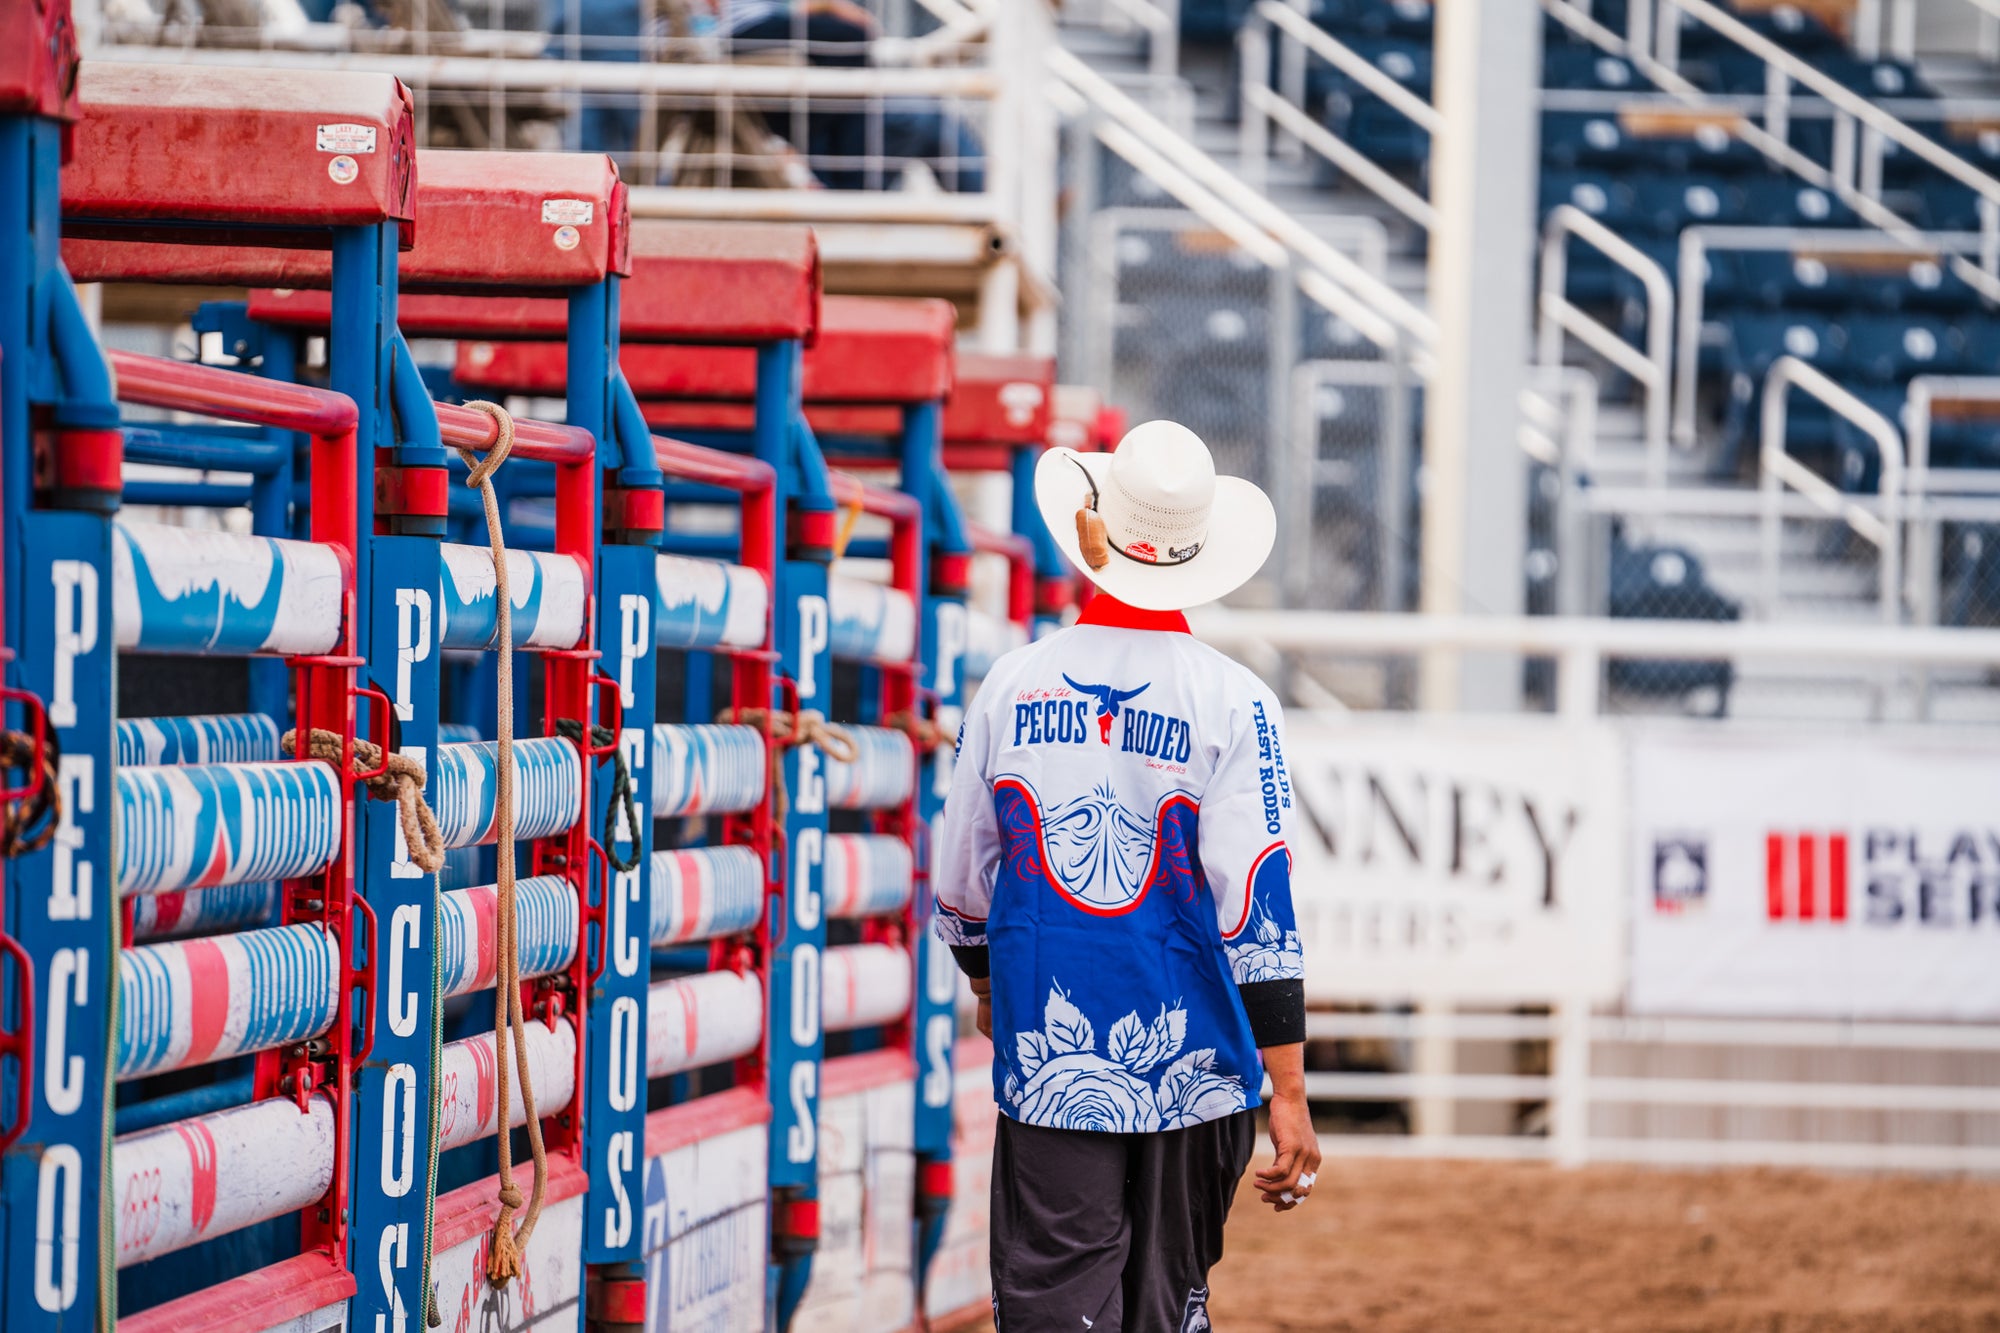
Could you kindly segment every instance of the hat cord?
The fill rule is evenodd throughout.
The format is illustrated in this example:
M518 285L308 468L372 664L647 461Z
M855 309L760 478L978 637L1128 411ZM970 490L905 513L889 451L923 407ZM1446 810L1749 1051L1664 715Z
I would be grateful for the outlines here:
M1156 568L1186 565L1198 556L1205 542L1197 542L1193 551L1185 557L1171 560L1146 559L1132 554L1112 544L1099 510L1101 496L1096 479L1073 452L1068 457L1083 475L1090 490L1090 500L1075 513L1079 552L1091 571L1102 570L1109 562L1111 553L1115 552L1134 563Z

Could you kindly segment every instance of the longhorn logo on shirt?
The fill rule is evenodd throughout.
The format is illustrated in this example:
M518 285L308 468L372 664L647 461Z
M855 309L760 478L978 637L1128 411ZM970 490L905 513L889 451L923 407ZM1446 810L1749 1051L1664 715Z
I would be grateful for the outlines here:
M1079 683L1065 673L1062 679L1078 692L1095 698L1098 704L1096 715L1102 744L1110 746L1113 722L1120 716L1122 705L1147 690L1151 682L1142 683L1137 689L1123 690L1107 685L1094 685Z

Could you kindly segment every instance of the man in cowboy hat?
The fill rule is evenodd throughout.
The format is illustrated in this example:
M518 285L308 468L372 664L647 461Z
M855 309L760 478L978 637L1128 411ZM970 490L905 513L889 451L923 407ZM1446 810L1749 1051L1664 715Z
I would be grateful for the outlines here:
M935 926L979 994L979 1028L993 1037L999 1122L993 1169L991 1264L1000 1333L1076 1330L1173 1333L1207 1330L1208 1271L1221 1255L1224 1218L1252 1151L1261 1079L1271 1077L1270 1133L1276 1161L1255 1178L1264 1200L1283 1212L1310 1198L1320 1157L1304 1095L1302 962L1291 902L1286 836L1292 808L1277 699L1255 675L1192 638L1181 609L1220 598L1254 576L1270 552L1276 527L1271 503L1251 482L1216 475L1207 447L1187 428L1159 420L1136 427L1110 455L1051 449L1038 464L1035 496L1056 542L1099 590L1073 626L1004 656L990 671L964 718L954 778L937 837Z

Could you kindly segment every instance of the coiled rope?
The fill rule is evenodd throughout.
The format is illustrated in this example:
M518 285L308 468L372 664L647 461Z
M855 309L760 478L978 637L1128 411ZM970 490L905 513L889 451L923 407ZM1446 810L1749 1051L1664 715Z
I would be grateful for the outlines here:
M526 1018L522 1002L516 912L516 851L514 833L513 689L510 587L499 506L490 478L510 454L515 434L512 416L499 404L473 400L464 404L493 418L497 437L483 457L466 448L457 451L471 472L465 483L480 493L496 577L497 667L496 731L498 741L495 822L497 849L496 901L495 1096L498 1149L499 1212L492 1233L487 1266L487 1281L498 1289L520 1273L522 1258L542 1211L547 1185L547 1157L535 1101L525 1037ZM533 1164L531 1193L525 1202L514 1180L508 1111L510 1099L509 1041L519 1082ZM518 1231L512 1223L517 1210L523 1214Z
M349 739L329 729L313 728L308 733L307 755L331 764L337 771L347 745L352 767L347 777L364 782L370 799L397 802L403 835L412 861L427 874L435 874L444 864L446 851L444 837L434 814L422 794L427 779L423 766L408 756L390 752L385 767L381 745L358 738ZM281 753L296 753L296 729L285 731L280 739Z
M45 739L41 773L32 797L24 803L10 804L0 818L0 857L11 858L41 850L50 842L60 821L62 807L58 777L60 750L55 732L50 730ZM0 768L32 772L35 762L33 737L19 730L0 731Z
M828 722L823 714L814 710L801 710L796 713L778 709L750 708L739 710L725 710L716 717L718 722L745 725L758 729L772 741L770 760L770 782L773 795L773 817L781 826L789 809L788 793L783 773L782 751L807 744L816 745L834 759L843 763L857 762L859 748L852 734L843 728Z

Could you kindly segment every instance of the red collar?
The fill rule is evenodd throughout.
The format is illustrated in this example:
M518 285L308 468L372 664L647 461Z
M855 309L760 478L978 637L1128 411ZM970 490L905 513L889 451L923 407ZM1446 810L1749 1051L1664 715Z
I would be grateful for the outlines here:
M1139 630L1191 633L1187 619L1180 610L1152 611L1132 607L1099 590L1080 611L1076 624Z

